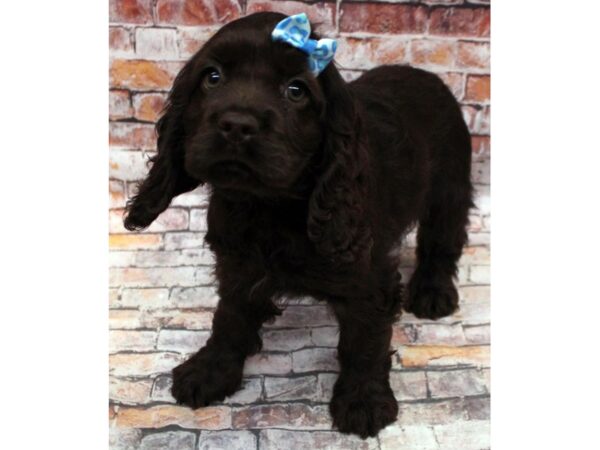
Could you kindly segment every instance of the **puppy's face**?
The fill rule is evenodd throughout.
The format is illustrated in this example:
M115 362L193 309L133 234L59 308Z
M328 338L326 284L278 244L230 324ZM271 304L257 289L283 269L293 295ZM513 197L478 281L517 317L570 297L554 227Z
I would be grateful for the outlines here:
M306 54L282 42L273 42L270 35L276 23L283 18L278 15L265 14L236 21L222 28L191 61L191 92L183 116L184 142L184 168L191 177L208 182L218 188L267 195L293 195L313 157L318 153L323 136L322 118L324 106L324 95L318 81L308 70Z

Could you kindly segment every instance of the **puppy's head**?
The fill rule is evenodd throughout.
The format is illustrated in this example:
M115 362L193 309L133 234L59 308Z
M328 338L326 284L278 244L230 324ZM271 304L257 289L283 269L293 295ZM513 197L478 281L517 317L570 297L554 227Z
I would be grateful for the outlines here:
M129 204L125 226L129 229L142 228L149 225L169 204L173 197L206 182L222 192L251 194L260 197L281 198L311 195L312 213L309 222L309 233L316 242L324 239L323 220L331 221L332 192L342 193L340 182L346 180L353 184L358 174L356 168L364 162L356 152L356 116L352 99L337 69L330 63L317 78L310 72L306 53L283 42L274 42L271 37L272 29L286 16L276 13L257 13L230 23L217 32L187 63L176 78L163 114L157 125L158 151L148 176L140 185L138 194ZM351 192L343 192L350 203L357 204Z

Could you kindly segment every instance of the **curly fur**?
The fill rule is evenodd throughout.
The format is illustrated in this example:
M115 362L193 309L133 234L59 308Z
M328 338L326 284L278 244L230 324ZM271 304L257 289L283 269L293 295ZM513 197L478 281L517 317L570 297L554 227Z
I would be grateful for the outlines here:
M270 41L270 30L285 16L275 13L257 13L224 26L185 66L176 78L163 114L157 125L158 150L148 175L128 204L125 226L132 230L147 227L170 203L172 198L207 182L211 189L206 240L216 256L216 275L220 297L209 342L197 354L173 371L173 395L179 403L196 408L224 398L240 388L245 357L261 350L260 326L281 313L274 301L283 295L310 295L330 304L341 326L338 353L341 370L330 406L334 425L341 431L370 437L397 418L398 406L389 384L391 328L401 309L400 279L393 250L411 226L418 223L418 266L408 286L404 308L419 317L435 319L454 313L459 300L453 280L467 235L465 230L472 201L470 136L455 98L436 75L405 66L384 66L369 71L352 83L345 83L332 63L315 79L307 70L305 55L295 48ZM301 82L307 95L296 102L283 95L292 79ZM206 83L207 74L218 67L221 78L214 87Z

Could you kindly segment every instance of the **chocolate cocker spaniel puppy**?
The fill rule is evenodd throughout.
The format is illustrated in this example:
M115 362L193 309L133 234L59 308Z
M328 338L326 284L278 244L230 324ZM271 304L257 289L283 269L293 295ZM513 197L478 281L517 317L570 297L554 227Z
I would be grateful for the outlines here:
M240 388L245 358L261 350L260 325L282 312L273 301L281 296L306 295L328 302L340 323L338 352L340 372L330 405L334 426L341 432L372 436L397 418L398 406L389 384L392 326L402 307L421 318L436 319L454 313L459 300L453 280L467 235L468 212L472 204L470 136L455 98L437 75L405 66L381 66L347 84L332 63L316 76L309 70L306 53L283 42L274 42L270 34L285 15L267 12L248 16L225 25L186 64L176 78L158 126L158 151L147 177L128 204L125 225L131 231L149 226L176 196L206 183L211 187L205 240L217 257L215 270L220 298L214 317L212 334L205 347L173 371L172 395L181 404L196 408L224 399ZM402 301L396 248L405 233L418 222L418 264Z

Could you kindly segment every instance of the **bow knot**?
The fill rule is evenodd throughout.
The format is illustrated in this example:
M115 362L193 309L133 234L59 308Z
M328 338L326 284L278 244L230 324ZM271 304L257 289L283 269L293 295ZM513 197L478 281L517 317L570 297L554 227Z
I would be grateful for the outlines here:
M312 73L316 76L332 61L337 47L337 42L333 39L326 38L318 40L310 39L311 27L307 16L304 12L296 15L290 16L284 19L277 24L272 33L272 39L275 41L281 41L291 45L308 54L309 67Z

